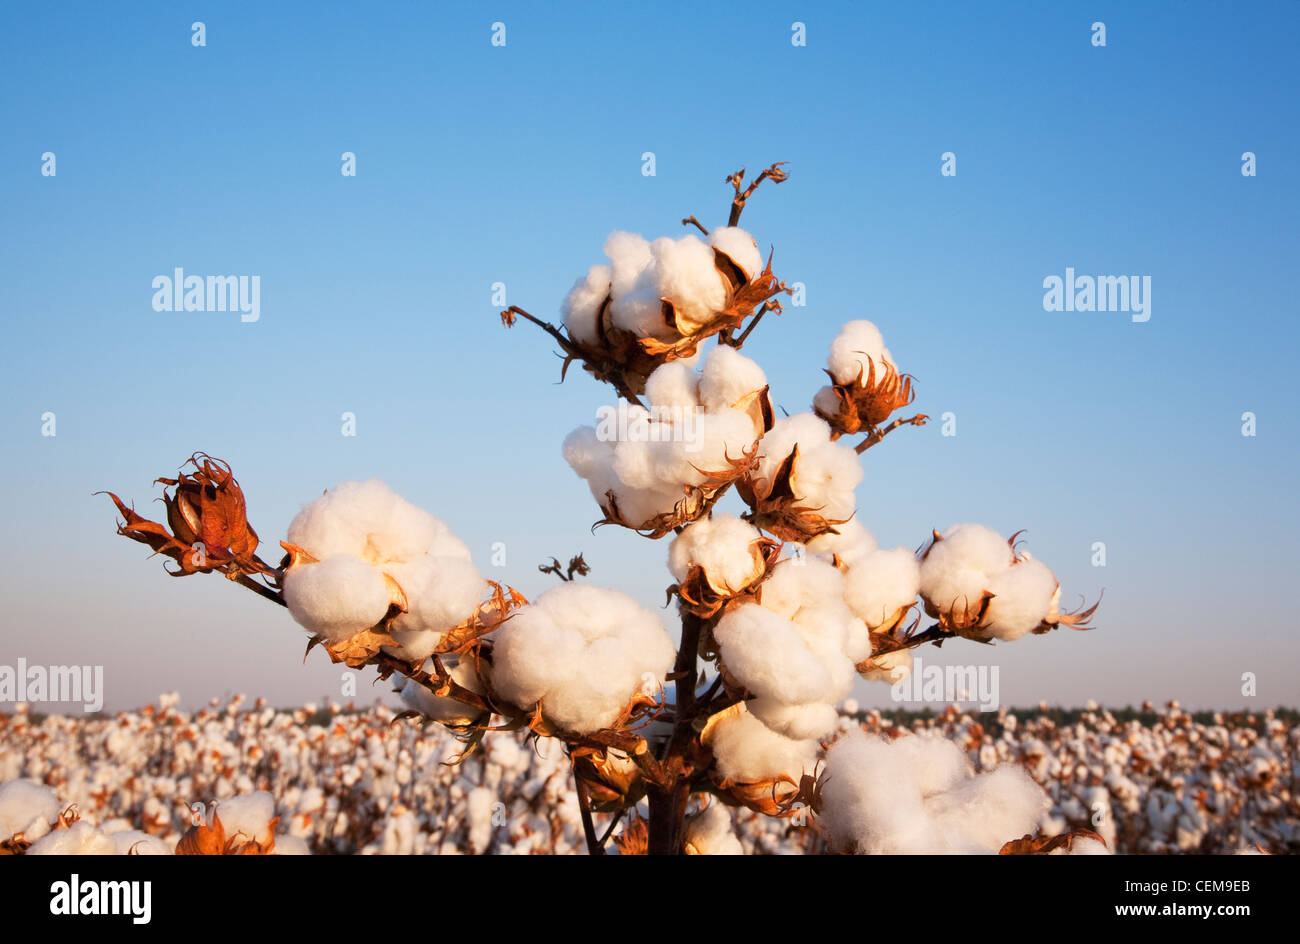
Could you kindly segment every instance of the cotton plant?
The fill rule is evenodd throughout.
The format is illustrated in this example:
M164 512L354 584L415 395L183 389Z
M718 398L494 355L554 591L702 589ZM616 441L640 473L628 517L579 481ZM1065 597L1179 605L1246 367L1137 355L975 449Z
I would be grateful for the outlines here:
M827 385L814 393L809 411L776 417L766 372L741 349L766 313L782 314L780 296L790 292L739 217L760 183L788 179L777 163L746 184L743 169L726 179L734 190L726 224L710 230L692 215L681 222L696 231L652 238L618 230L562 302L557 326L513 305L500 315L507 328L525 320L543 329L564 354L563 375L574 362L618 394L619 408L565 438L562 457L590 490L603 523L666 544L680 633L674 641L654 614L620 591L592 586L582 557L541 567L562 582L533 599L482 577L465 545L442 521L376 480L340 483L305 505L289 526L278 566L262 560L240 487L226 463L197 453L164 493L168 524L144 520L115 495L123 534L172 559L178 576L215 571L283 606L332 660L393 678L408 714L453 730L470 756L491 730L506 729L561 743L575 788L572 809L588 852L668 853L730 851L728 809L810 824L832 851L881 852L935 848L938 835L950 835L949 851L995 851L1031 832L1042 790L1013 770L976 779L954 767L932 785L933 756L904 745L881 749L845 731L837 708L860 677L892 682L909 670L911 649L957 637L1008 642L1064 624L1083 628L1092 612L1062 613L1059 584L1049 569L988 529L968 524L937 533L923 553L881 547L856 515L863 454L896 428L925 425L925 414L890 419L914 401L916 389L871 321L851 320L830 343ZM471 851L486 848L485 794L468 787L465 835ZM383 849L413 848L409 806L378 842ZM373 773L386 796L415 773L402 764ZM917 632L920 605L937 623ZM263 848L271 837L260 834L240 840ZM898 822L898 837L877 824Z

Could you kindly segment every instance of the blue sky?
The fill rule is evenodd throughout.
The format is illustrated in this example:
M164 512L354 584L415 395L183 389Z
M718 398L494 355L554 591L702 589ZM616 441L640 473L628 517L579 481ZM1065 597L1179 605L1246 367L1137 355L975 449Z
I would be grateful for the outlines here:
M943 437L939 425L899 431L867 455L858 513L883 543L919 545L932 528L973 519L1008 532L1028 527L1028 548L1059 572L1068 601L1106 591L1095 631L1030 638L1008 647L945 646L926 661L998 664L1004 703L1167 700L1222 708L1300 702L1300 631L1289 594L1296 562L1296 313L1299 4L1029 4L999 7L758 3L736 10L705 5L392 4L358 7L275 4L10 5L0 44L3 352L0 479L9 538L0 549L0 662L104 664L110 709L178 687L190 703L240 690L282 703L337 693L339 672L318 653L302 664L304 636L283 612L210 576L170 581L143 549L114 536L111 504L91 492L111 487L147 513L152 481L199 448L232 462L263 540L274 547L299 505L340 480L377 475L454 526L490 576L540 592L539 560L584 551L598 581L662 605L667 544L589 525L599 512L559 454L560 439L612 396L576 369L561 387L552 344L525 325L505 333L491 306L491 283L505 282L509 301L550 318L613 228L674 236L684 215L722 223L730 170L788 160L789 182L760 189L743 222L774 255L777 275L807 284L807 306L766 322L745 349L766 367L777 402L793 413L807 408L838 325L855 317L876 320L901 365L917 377L920 411L956 414L957 436ZM1082 274L1151 276L1151 321L1135 325L1124 312L1044 312L1042 280L1070 266ZM151 280L180 266L189 273L260 275L261 316L153 311ZM1258 697L1241 696L1243 672L1258 674ZM1091 566L1093 541L1107 543L1107 567ZM342 412L356 413L358 436L340 435ZM193 21L206 23L207 47L190 45ZM1240 174L1242 152L1256 153L1258 176ZM340 175L342 152L356 153L357 176ZM488 566L496 541L507 546L506 568ZM957 176L939 174L943 152L956 153ZM1257 414L1258 435L1240 435L1244 411ZM1090 24L1106 23L1107 46L1092 46ZM807 46L790 44L792 22L806 23ZM42 153L56 154L57 176L40 175ZM506 46L490 44L493 21L506 23ZM44 412L57 414L57 436L41 436ZM656 176L641 175L644 151L656 153Z

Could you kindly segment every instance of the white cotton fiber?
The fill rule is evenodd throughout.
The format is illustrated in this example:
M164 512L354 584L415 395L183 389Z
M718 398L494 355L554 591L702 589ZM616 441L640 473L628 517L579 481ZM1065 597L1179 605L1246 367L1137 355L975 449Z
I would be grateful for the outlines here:
M753 236L738 227L718 227L711 231L709 238L710 245L726 255L741 268L750 282L764 270L764 260Z
M217 813L228 840L234 839L238 842L257 842L265 847L274 840L274 828L271 821L275 816L275 802L270 793L265 791L258 791L221 800L217 803Z
M299 837L285 834L276 837L274 851L278 855L295 855L304 856L312 854L306 841Z
M383 618L390 605L390 594L382 572L359 558L349 554L339 554L317 563L303 564L289 569L283 579L284 599L294 620L308 630L333 642L342 641L373 626Z
M1032 558L1025 558L991 579L986 589L993 594L983 624L993 637L1005 641L1012 641L1020 638L1038 626L1049 612L1058 584L1056 577L1047 566Z
M158 838L142 831L134 829L128 829L113 833L109 836L114 848L114 854L121 855L174 855L174 850L172 846Z
M706 808L686 819L684 826L684 843L689 854L706 855L743 855L744 851L733 829L731 814L721 802L711 802Z
M343 483L305 506L290 526L288 543L299 546L318 562L302 562L290 568L284 578L284 597L296 622L336 643L374 626L385 615L393 598L389 579L400 587L409 609L394 622L394 629L401 632L397 654L418 662L433 652L443 632L474 614L486 590L486 582L471 562L469 549L441 521L393 492L383 482L374 480Z
M762 557L756 554L756 545L762 538L761 532L737 516L719 513L708 519L702 519L692 523L673 539L669 547L669 568L676 580L683 581L694 566L702 567L710 585L720 593L734 594L740 592L763 573Z
M859 853L875 854L996 853L1003 844L1033 831L1050 804L1043 790L1018 766L1006 765L974 777L961 749L938 739L907 736L889 743L854 729L828 750L820 824L836 848Z
M977 608L990 580L1013 563L1016 556L1007 541L991 529L975 524L964 524L951 527L931 547L921 567L920 593L942 612L952 609Z
M834 527L834 532L826 532L811 539L806 545L807 552L829 561L831 557L837 558L842 566L850 566L879 547L874 536L855 517Z
M874 377L879 382L885 370L884 364L893 362L892 356L884 346L883 339L878 329L871 321L855 320L845 324L839 334L832 343L828 363L828 367L836 383L849 384L858 380L860 373L864 384L872 368L867 364L874 363Z
M675 658L674 646L656 616L624 593L567 582L542 594L534 603L519 610L494 635L492 683L499 694L525 710L540 703L543 714L563 729L585 734L613 724L638 692L655 695Z
M616 323L637 334L661 336L664 332L662 301L672 302L678 322L689 331L711 319L712 313L725 307L727 295L723 278L717 269L712 249L695 236L689 234L677 239L661 237L650 244L650 260L626 294L614 296L614 316Z
M692 367L679 359L662 364L653 371L646 380L646 399L654 406L663 408L694 409L699 407L698 391L701 375Z
M810 649L791 621L758 605L738 606L727 612L714 628L713 634L728 674L753 695L771 698L784 704L798 704L822 700L831 687L831 677L825 665Z
M433 721L450 725L465 725L477 720L479 713L476 709L453 698L434 695L429 689L403 676L394 675L394 685L403 704ZM470 691L481 693L482 688L472 659L450 655L443 657L443 663L453 681Z
M824 421L809 412L778 419L760 443L760 458L752 475L753 479L771 483L780 466L797 445L798 449L791 484L800 505L834 521L851 519L855 502L853 492L864 476L859 458L852 448L830 440L830 428Z
M740 704L738 710L719 720L709 732L709 745L714 755L718 771L723 777L737 783L752 783L783 776L798 782L804 771L811 771L815 765L818 748L818 741L791 739L773 731L748 712L745 702Z
M892 685L909 677L913 669L913 657L910 649L896 649L878 656L872 656L870 662L871 667L861 676L868 681L876 681L885 682Z
M596 320L599 308L609 294L612 280L612 267L608 265L596 265L591 268L586 276L577 280L563 303L562 310L564 325L570 337L581 344L596 345L599 341L598 327Z
M0 786L0 842L21 834L29 843L45 835L58 818L60 807L54 791L43 785L30 780L13 780Z
M839 714L833 704L823 702L789 705L770 698L753 698L746 703L751 714L771 730L794 740L817 739L828 736L837 727Z
M845 589L844 598L852 610L872 628L879 627L900 609L914 604L920 585L920 564L912 551L902 546L891 550L877 550L861 556L847 568L844 577Z
M760 366L730 345L718 344L713 347L705 358L700 373L699 393L700 401L708 411L718 411L736 406L744 398L768 385L766 375Z
M26 851L26 855L114 855L119 854L112 837L105 834L88 822L82 820L73 823L68 828L55 830L32 844Z

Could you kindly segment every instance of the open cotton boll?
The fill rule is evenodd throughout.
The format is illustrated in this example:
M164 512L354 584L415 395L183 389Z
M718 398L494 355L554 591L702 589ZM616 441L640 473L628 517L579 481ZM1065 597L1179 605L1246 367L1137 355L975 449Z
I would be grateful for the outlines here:
M1013 642L1037 627L1048 614L1059 582L1049 567L1034 559L1026 557L990 580L987 588L994 596L989 602L985 618L981 625L996 639Z
M174 849L160 839L142 831L134 829L129 829L110 834L110 839L114 847L114 855L174 855Z
M701 811L687 818L684 825L684 842L686 854L705 855L744 855L744 850L733 829L731 815L726 806L719 802L712 802Z
M879 739L855 728L834 743L827 752L819 823L836 849L863 854L874 854L932 846L936 839L933 826L925 814L920 791L907 757Z
M394 677L395 687L403 704L433 721L450 725L468 725L479 717L478 710L452 698L437 696L424 686L400 675ZM472 659L460 659L455 656L445 656L444 665L453 681L470 691L481 694L482 686L474 667Z
M217 815L220 819L227 839L239 838L239 842L256 842L265 847L270 845L274 840L275 802L270 793L265 791L258 791L221 800L217 803Z
M698 391L700 379L699 373L690 365L680 360L673 360L665 363L656 368L646 380L646 397L653 406L666 408L695 409L699 407Z
M817 511L827 519L850 519L854 509L853 489L862 481L863 471L857 455L852 448L830 440L830 428L824 421L809 412L778 419L760 443L760 457L751 477L771 483L781 465L797 445L798 453L791 481L792 488L801 505Z
M816 536L805 544L807 552L829 561L833 557L838 559L842 566L850 566L858 560L876 550L879 546L876 539L855 517L834 526L834 530Z
M26 851L26 855L120 855L112 836L105 834L87 822L83 820L75 822L67 828L55 830L32 844Z
M429 657L441 640L443 633L467 619L476 612L484 596L486 581L472 562L461 558L423 556L410 562L388 565L386 572L402 587L408 602L408 611L400 615L393 623L391 635L399 645L398 654L409 661L420 662Z
M591 268L585 277L579 278L574 284L562 306L563 321L569 336L581 344L594 345L600 342L596 317L600 307L610 293L613 271L610 265L596 265Z
M916 734L896 739L889 746L908 766L916 787L924 798L950 790L971 776L973 772L971 762L957 744L943 737L922 736Z
M299 837L285 834L276 837L274 850L277 855L299 855L306 856L312 854L306 841Z
M794 705L787 705L773 699L761 697L752 699L746 703L751 714L773 731L794 740L817 739L825 737L834 731L838 723L838 713L832 704L822 702Z
M927 811L940 822L945 830L987 853L996 853L1005 843L1035 831L1040 819L1050 806L1050 801L1040 786L1018 765L1002 765L993 770L959 782L946 792L935 795L927 800Z
M723 277L716 267L713 249L692 234L680 238L662 237L650 244L651 259L627 294L616 302L615 320L622 318L626 328L640 334L662 334L665 328L662 301L667 300L673 304L678 321L686 325L702 325L726 305L727 292Z
M737 682L754 695L771 698L785 704L798 704L820 701L831 688L831 676L823 662L810 648L791 621L758 605L738 606L727 612L714 628L713 634L727 672Z
M797 783L805 770L811 771L815 764L818 750L818 741L791 739L770 729L748 711L746 703L740 703L735 709L716 722L708 733L708 744L712 750L718 771L725 778L736 783L754 783L785 776Z
M793 618L800 609L807 606L815 606L828 601L842 599L844 591L843 576L835 567L824 561L816 559L790 559L779 562L761 588L760 601L763 608L788 618Z
M747 278L751 281L763 271L764 264L762 255L753 236L740 228L728 226L714 228L709 235L709 244L726 255L742 269Z
M398 495L380 480L373 479L363 482L344 482L304 506L289 526L287 540L320 560L338 554L355 555L372 564L402 559L425 552L447 532L446 525L432 515Z
M43 785L30 780L13 780L0 786L0 841L8 840L19 834L29 842L40 838L50 831L51 825L58 820L60 807L54 791Z
M318 562L291 567L285 574L283 581L284 599L294 620L310 631L334 642L345 640L377 624L387 612L390 604L390 593L382 572L359 558L348 554L339 554Z
M520 707L529 708L539 704L544 715L567 730L582 734L612 725L637 693L645 690L648 682L660 687L675 658L674 646L657 618L624 593L567 582L544 593L531 605L523 607L496 632L493 654L492 684L498 693Z
M885 347L880 331L872 322L865 320L857 320L846 323L832 343L827 365L836 383L849 384L857 381L860 374L864 382L873 369L867 365L869 361L874 364L874 374L877 381L881 378L885 363L892 363L892 357Z
M913 669L913 658L911 649L896 649L878 656L871 656L869 669L861 674L865 680L886 682L890 684L894 684L909 677Z
M1077 855L1112 855L1109 849L1103 842L1084 836L1073 839L1070 850L1055 850L1052 854Z
M734 407L747 396L761 390L768 385L765 373L758 364L730 345L718 344L713 347L705 358L701 369L699 387L699 397L705 408L711 411L718 411Z
M641 235L623 231L615 231L607 238L602 251L611 262L610 291L616 304L631 291L641 274L651 261L650 243Z
M920 585L920 564L912 551L902 546L891 550L877 550L858 557L847 569L844 576L844 598L851 609L873 629L880 626L893 617L898 610L914 604Z
M965 607L977 608L990 580L1012 565L1016 556L1006 540L992 530L977 524L964 524L951 527L930 548L921 566L920 593L940 610Z
M757 529L737 516L719 513L693 522L674 538L669 548L669 569L677 581L684 581L693 567L698 566L702 568L710 585L720 593L736 594L759 577L763 571L763 557L754 550L763 537Z

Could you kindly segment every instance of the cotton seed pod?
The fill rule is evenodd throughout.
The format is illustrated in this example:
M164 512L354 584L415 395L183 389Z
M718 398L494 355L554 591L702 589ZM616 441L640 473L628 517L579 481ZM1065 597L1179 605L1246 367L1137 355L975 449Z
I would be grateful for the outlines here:
M814 400L814 412L829 424L834 438L844 435L850 435L879 426L895 411L910 405L914 399L913 378L905 374L899 374L893 364L883 360L878 364L874 359L867 357L866 369L847 383L836 383L834 374L827 370L833 384L822 389Z
M714 616L730 602L744 595L768 574L779 558L781 545L740 519L728 515L696 521L674 539L669 555L670 568L680 580L676 592L684 609L706 620Z
M780 464L771 479L744 478L736 482L737 492L752 510L751 520L754 525L786 541L797 543L806 543L816 537L835 530L835 526L847 522L849 518L833 519L823 516L818 509L805 506L793 487L793 480L797 473L799 450L797 444Z
M586 787L591 806L594 811L604 813L615 813L633 807L645 793L646 787L640 770L636 763L628 754L613 748L603 750L583 749L574 752L574 776Z

